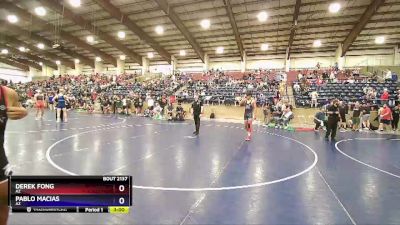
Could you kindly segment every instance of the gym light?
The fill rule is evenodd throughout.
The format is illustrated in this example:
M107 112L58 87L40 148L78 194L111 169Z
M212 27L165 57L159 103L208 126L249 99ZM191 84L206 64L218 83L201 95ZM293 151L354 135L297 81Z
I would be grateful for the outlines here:
M336 13L340 10L341 6L339 3L335 2L336 3L331 3L329 6L329 12L334 13Z
M56 64L58 65L62 65L61 64L60 60L56 60Z
M86 39L89 43L93 43L94 41L94 37L90 35L86 37Z
M156 26L155 31L155 32L160 35L164 33L164 28L161 26Z
M383 36L379 36L375 38L375 43L378 44L383 44L385 41L385 37Z
M8 54L9 53L8 49L2 49L1 52L1 54Z
M18 22L18 17L15 15L9 15L8 14L7 19L10 23L14 23Z
M37 7L34 9L34 10L36 14L36 15L41 16L45 16L47 12L45 8L41 6Z
M97 57L95 58L96 62L101 62L103 60L99 57Z
M79 59L75 59L74 61L77 65L78 63L79 65L80 61Z
M265 43L261 45L261 50L263 51L267 51L269 49L269 45Z
M126 56L125 55L121 55L119 56L120 60L125 60L126 58Z
M81 5L81 1L79 0L69 0L70 5L74 7L79 7Z
M124 39L126 37L126 33L123 31L119 31L117 34L117 35L120 39Z
M180 56L186 56L186 51L184 50L180 50L180 54L179 52Z
M313 47L320 47L322 45L321 40L315 40L313 43Z
M218 54L222 54L224 52L224 48L222 47L218 47L216 50L217 55Z
M200 24L203 29L209 29L210 27L210 20L208 19L203 19Z
M155 55L151 52L150 52L147 54L148 58L153 58L154 56Z
M45 47L43 43L38 43L37 46L39 49L44 49L44 47Z
M268 19L268 15L267 12L263 11L259 12L261 13L258 13L257 17L260 22L264 22Z
M22 46L20 48L19 46L19 51L24 52L26 51L26 48Z
M40 64L38 65L43 66L43 63L41 62L38 63Z

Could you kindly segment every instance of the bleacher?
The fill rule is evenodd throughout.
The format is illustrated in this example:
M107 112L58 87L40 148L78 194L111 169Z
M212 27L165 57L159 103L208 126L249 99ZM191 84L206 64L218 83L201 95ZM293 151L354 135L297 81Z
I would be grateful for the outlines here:
M377 90L377 98L379 98L383 92L384 89L387 88L389 93L392 100L397 99L398 84L390 81L383 83L374 81L370 82L348 83L328 83L319 87L319 91L317 86L314 84L312 84L309 90L305 92L298 92L294 91L296 106L301 107L310 106L311 100L310 93L317 90L319 97L318 100L319 105L323 104L328 100L335 98L347 102L366 101L364 92L363 88L367 87L365 86L371 87ZM380 103L379 99L375 99L375 103L379 104Z
M231 86L223 84L212 86L214 85L209 86L203 83L198 83L187 87L188 96L184 97L183 93L179 93L177 97L179 101L186 102L192 102L194 99L194 93L199 93L204 92L204 96L206 104L219 104L234 105L237 97L242 97L246 92L248 83L235 84ZM275 91L266 86L253 89L253 94L257 99L257 104L261 105L267 100L273 101L271 100L275 95Z

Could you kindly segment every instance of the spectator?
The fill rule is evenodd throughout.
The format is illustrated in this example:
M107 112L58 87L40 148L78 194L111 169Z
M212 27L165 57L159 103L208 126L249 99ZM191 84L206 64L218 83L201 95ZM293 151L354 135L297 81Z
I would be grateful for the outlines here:
M325 114L324 110L321 107L320 110L315 114L314 119L315 126L314 131L319 131L319 129L325 125L326 125L326 121Z
M398 103L393 109L392 113L393 115L392 127L393 131L397 131L398 129L399 120L400 110L400 103Z
M388 90L389 89L385 88L380 98L381 102L382 105L387 104L390 96L388 92Z
M263 106L264 122L265 125L269 124L271 120L272 114L272 105L268 102L266 102Z
M387 126L391 125L392 115L391 109L386 105L388 104L384 104L382 109L381 109L379 114L380 116L380 121L379 130L382 131L386 130Z
M142 115L143 109L143 102L142 98L139 97L137 101L137 106L136 111L137 115Z
M287 127L290 120L294 118L293 113L291 109L292 107L289 105L283 112L281 117L279 118L278 123L278 128L281 128L283 126L285 128Z
M317 108L318 104L318 96L319 96L317 91L313 91L310 95L311 95L311 107L315 106L313 107Z
M147 100L147 106L150 111L152 111L154 108L154 98L153 100L152 96L149 96Z
M347 127L347 124L346 115L348 112L348 106L346 103L345 105L343 101L340 101L339 104L339 119L340 132L345 132Z
M156 103L156 105L153 110L153 118L156 119L162 119L162 108L159 103Z
M390 69L388 68L386 72L385 79L385 81L392 81L392 73Z
M369 122L370 116L370 106L367 104L363 104L362 108L361 106L362 112L362 125L365 130L368 130L370 127L370 120Z
M173 105L172 103L168 103L167 110L167 117L168 121L172 121L173 119L173 108L174 110Z
M300 85L297 83L295 83L293 87L296 93L299 93L301 89Z
M397 103L395 104L399 104L400 102L400 88L397 92Z
M176 110L176 120L180 121L184 121L185 113L183 107L182 107L180 102L179 102L177 107Z
M330 73L329 79L331 83L332 82L336 79L334 78L336 78L335 71L332 70Z
M352 124L352 130L355 131L359 131L360 119L361 114L362 116L362 110L361 110L359 102L356 102L353 109L352 122L353 126Z
M299 82L303 79L303 76L301 72L299 70L298 73L297 78Z

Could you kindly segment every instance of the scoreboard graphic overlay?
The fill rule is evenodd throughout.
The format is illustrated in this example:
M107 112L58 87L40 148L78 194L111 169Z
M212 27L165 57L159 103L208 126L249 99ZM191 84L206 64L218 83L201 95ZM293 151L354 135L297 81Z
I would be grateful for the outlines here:
M9 179L9 205L14 213L108 213L129 213L129 206L132 206L132 176L11 176Z

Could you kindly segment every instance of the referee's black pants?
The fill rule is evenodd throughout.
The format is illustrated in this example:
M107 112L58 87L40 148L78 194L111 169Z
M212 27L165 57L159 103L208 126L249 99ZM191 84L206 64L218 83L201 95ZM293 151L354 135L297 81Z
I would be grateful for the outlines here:
M195 131L198 135L199 132L200 126L200 115L198 115L194 114L195 129Z
M335 139L338 125L338 122L336 121L328 121L327 124L326 129L327 129L326 133L325 138L329 138L330 135L331 137L331 139Z

